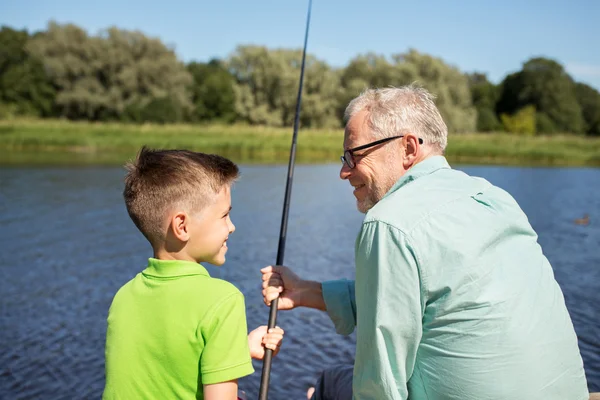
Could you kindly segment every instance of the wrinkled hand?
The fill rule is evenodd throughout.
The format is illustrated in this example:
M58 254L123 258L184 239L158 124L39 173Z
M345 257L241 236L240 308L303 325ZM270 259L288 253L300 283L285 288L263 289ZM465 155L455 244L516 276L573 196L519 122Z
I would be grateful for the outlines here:
M273 356L277 355L280 349L282 343L284 332L281 328L277 327L269 330L267 326L260 326L249 333L248 340L251 357L255 359L261 360L264 358L265 348L273 350Z
M263 284L262 282L263 291L262 291L264 303L269 307L272 300L279 297L278 306L278 310L289 310L301 305L301 296L304 289L304 281L287 267L283 266L269 266L261 269Z

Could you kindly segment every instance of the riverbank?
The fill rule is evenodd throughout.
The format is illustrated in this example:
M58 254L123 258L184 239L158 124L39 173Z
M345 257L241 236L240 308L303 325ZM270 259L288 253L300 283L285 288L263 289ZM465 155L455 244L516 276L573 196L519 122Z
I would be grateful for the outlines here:
M135 125L115 123L96 123L53 120L13 120L0 122L0 163L6 165L29 165L33 164L60 165L118 165L132 157L142 145L159 148L183 148L221 154L241 163L284 163L288 162L292 133L292 129L238 125ZM600 138L567 135L526 137L499 133L474 133L470 134L451 134L447 151L447 157L451 163L472 164L527 165L552 166L600 166ZM311 129L300 129L298 140L297 161L301 163L338 163L344 130Z

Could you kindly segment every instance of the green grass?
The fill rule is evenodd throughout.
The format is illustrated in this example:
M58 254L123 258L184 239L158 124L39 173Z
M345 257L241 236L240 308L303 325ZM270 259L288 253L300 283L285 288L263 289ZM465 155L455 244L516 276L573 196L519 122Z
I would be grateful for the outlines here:
M142 145L158 148L182 148L224 155L238 162L251 163L286 163L289 157L292 129L238 125L134 125L114 123L95 123L52 120L15 120L0 122L0 159L3 164L47 164L54 165L77 164L120 164L132 157ZM453 163L525 165L600 166L600 140L570 135L535 137L526 137L503 134L450 135L447 156ZM319 162L338 162L343 140L343 130L325 130L301 129L299 133L297 159L300 163Z

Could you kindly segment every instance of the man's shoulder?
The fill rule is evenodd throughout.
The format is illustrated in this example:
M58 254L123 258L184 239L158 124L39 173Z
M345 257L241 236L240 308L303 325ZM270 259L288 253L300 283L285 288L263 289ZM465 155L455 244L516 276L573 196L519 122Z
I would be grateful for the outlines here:
M441 169L429 175L421 177L388 194L367 213L364 223L382 222L406 233L413 230L423 222L431 218L437 213L443 210L446 205L466 199L484 188L493 186L483 178L473 177L461 171L450 169Z

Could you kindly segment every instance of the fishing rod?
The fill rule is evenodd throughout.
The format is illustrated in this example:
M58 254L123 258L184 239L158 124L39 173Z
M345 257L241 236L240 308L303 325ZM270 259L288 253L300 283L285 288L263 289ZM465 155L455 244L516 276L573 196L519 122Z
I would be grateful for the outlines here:
M299 83L293 130L293 134L288 167L288 171L282 216L276 265L283 265L290 202L294 169L297 143L297 138L301 104L304 75L306 52L311 14L312 0L309 0L303 50ZM267 400L272 358L272 349L265 349L265 353L263 363L259 396L259 400ZM271 302L269 315L268 328L271 329L276 326L276 322L278 303L278 297Z

